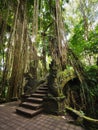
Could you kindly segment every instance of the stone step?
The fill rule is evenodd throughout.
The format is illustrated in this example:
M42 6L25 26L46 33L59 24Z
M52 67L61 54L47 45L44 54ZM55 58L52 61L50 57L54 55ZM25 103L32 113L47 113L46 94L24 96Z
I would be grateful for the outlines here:
M34 97L30 97L26 99L27 102L31 102L38 103L42 103L43 102L43 98Z
M31 96L29 95L24 94L20 96L22 97L20 98L27 98Z
M48 87L47 83L46 85L43 85L43 87Z
M47 90L36 90L35 94L36 93L45 94L47 94Z
M33 97L43 98L46 94L43 94L35 93L30 96Z
M38 110L33 110L21 107L18 107L16 110L17 113L20 114L24 115L25 116L32 117L36 115L41 113L43 110L43 108L37 109Z
M32 103L28 102L24 102L20 105L23 107L34 110L41 108L43 105L43 104Z
M22 114L26 116L32 117L42 112L43 110L43 98L47 95L48 91L48 89L47 85L43 85L45 86L40 86L40 88L36 90L36 92L29 96L27 96L27 97L25 101L26 102L24 102L20 105L21 106L16 109L16 111L17 113Z
M46 87L42 87L37 90L47 90L48 92L48 88Z

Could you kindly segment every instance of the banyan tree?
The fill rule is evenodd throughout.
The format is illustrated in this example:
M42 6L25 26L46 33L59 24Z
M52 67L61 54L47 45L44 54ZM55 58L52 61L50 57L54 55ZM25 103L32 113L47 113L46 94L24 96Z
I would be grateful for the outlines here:
M94 107L96 100L96 96L94 96L92 85L95 85L95 83L98 83L97 81L90 81L91 77L85 71L85 66L83 61L85 59L87 62L86 54L89 53L87 57L91 58L92 63L98 62L97 48L95 52L94 48L98 47L97 46L97 38L93 38L97 36L98 28L97 26L92 32L92 30L89 16L90 12L87 7L92 3L92 0L87 3L81 1L76 3L77 11L79 8L80 13L77 13L78 17L82 15L81 20L77 19L75 24L74 20L69 16L70 21L66 21L68 16L65 8L66 4L71 5L73 1L63 0L17 0L16 1L10 0L11 1L5 0L1 0L0 3L0 54L0 60L1 64L0 73L0 89L1 99L5 99L7 102L13 99L19 99L24 92L24 87L27 83L27 79L29 84L34 83L31 86L32 93L40 83L46 82L49 88L49 92L48 97L45 99L49 101L54 100L50 105L58 104L58 110L64 112L65 108L71 107L79 111L83 111L89 115L91 112L94 117ZM80 45L84 47L83 49L79 48L78 42L80 42ZM76 26L71 30L72 25L71 22ZM76 54L78 48L81 54ZM68 38L68 33L72 36ZM69 28L67 22L69 22ZM77 50L74 50L76 46ZM89 112L86 112L88 108ZM85 56L83 60L83 58L84 54ZM90 45L88 44L93 43ZM96 7L96 1L95 4ZM97 86L96 89L97 92Z

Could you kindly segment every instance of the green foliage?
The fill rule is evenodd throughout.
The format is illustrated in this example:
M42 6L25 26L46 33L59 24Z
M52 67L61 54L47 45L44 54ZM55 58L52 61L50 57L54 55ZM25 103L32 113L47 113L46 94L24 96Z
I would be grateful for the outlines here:
M66 0L67 3L69 3L69 0Z
M93 31L92 29L89 33L89 38L88 36L89 43L89 47L88 45L85 49L95 54L98 54L98 24Z
M83 52L85 44L84 36L84 32L83 25L81 22L75 26L74 30L74 34L71 39L70 41L70 45L74 52L79 55Z
M78 55L80 59L84 58L84 55L83 54L91 56L93 56L94 59L97 55L98 53L98 26L96 26L94 30L90 30L88 33L88 39L86 40L84 36L85 34L83 23L83 21L80 22L80 23L75 26L74 30L74 34L70 40L70 46L74 52Z
M86 67L86 71L89 77L94 78L92 77L97 78L98 72L98 66L96 65L92 65L94 66L88 66Z
M87 66L85 70L87 72L85 72L88 76L90 84L89 85L89 89L91 93L91 95L95 97L95 98L98 97L98 66L94 65L92 66Z

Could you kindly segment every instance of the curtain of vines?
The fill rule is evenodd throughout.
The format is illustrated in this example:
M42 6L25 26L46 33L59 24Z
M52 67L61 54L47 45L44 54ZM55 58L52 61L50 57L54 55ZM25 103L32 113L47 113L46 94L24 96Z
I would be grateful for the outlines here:
M26 1L20 0L17 3L17 7L15 11L14 26L13 26L9 41L7 54L6 61L6 67L5 67L7 71L6 71L7 73L6 78L8 82L8 86L7 99L15 98L20 96L22 94L23 88L23 75L27 70L29 62L27 62L28 60L29 55L28 51L29 43L29 39L27 33L27 26L26 9Z
M59 57L62 69L66 68L65 67L66 62L67 58L66 60L67 56L67 43L66 36L64 35L66 35L64 27L62 14L61 9L61 5L60 0L57 0L56 3L56 20L55 18L56 22L56 26L57 36L57 41L59 53Z
M37 75L38 61L37 50L36 46L37 42L38 26L38 22L39 8L39 0L34 0L33 16L32 29L32 42L30 51L31 53L31 59L30 57L31 61L30 59L31 63L30 68L32 70L30 70L32 74L33 78L37 79ZM32 52L34 52L33 54L32 56Z

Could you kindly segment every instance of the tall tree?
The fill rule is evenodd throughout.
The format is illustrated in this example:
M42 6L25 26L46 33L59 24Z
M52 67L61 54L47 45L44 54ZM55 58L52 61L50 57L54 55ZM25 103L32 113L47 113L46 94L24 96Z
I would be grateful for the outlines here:
M4 47L2 47L3 53L3 64L4 64L3 68L4 70L2 76L2 82L1 80L2 84L2 92L1 93L2 97L5 97L5 92L7 88L6 87L8 84L8 80L9 74L11 67L11 62L9 62L13 60L11 60L12 48L13 48L11 44L10 45L10 40L13 40L10 38L8 42L6 39L6 41L4 40L6 36L6 32L10 33L9 32L11 31L7 29L9 28L10 29L11 28L9 24L8 25L8 20L11 16L12 10L9 9L10 5L10 2L6 1L1 1L1 5L5 10L6 11L3 10L2 9L2 14L3 14L1 18L3 20L1 20L3 25L1 25L1 29L2 27L1 32L1 36L0 34L1 38L0 36L1 40L0 41L1 41L1 45ZM4 50L6 46L7 52L4 52L4 51ZM7 12L6 18L4 17L5 13L6 12ZM12 34L11 32L11 37L13 33L14 35L14 30ZM5 46L5 43L7 42L7 45Z
M39 8L39 0L35 1L37 0L34 0L34 4L33 15L32 30L32 43L31 47L32 45L31 50L31 54L33 49L34 53L33 58L31 55L31 67L30 65L32 72L32 74L33 78L37 79L37 76L38 62L37 50L36 46L37 42L38 30L38 22Z
M28 52L29 40L27 32L27 25L26 8L26 2L28 1L19 0L17 6L16 14L17 18L15 20L15 32L13 38L14 36L14 50L13 55L14 53L13 58L12 69L10 81L8 91L8 98L10 99L14 97L19 97L21 93L22 90L21 89L23 85L22 82L23 84L23 75L27 67L26 64L28 56L27 57Z

